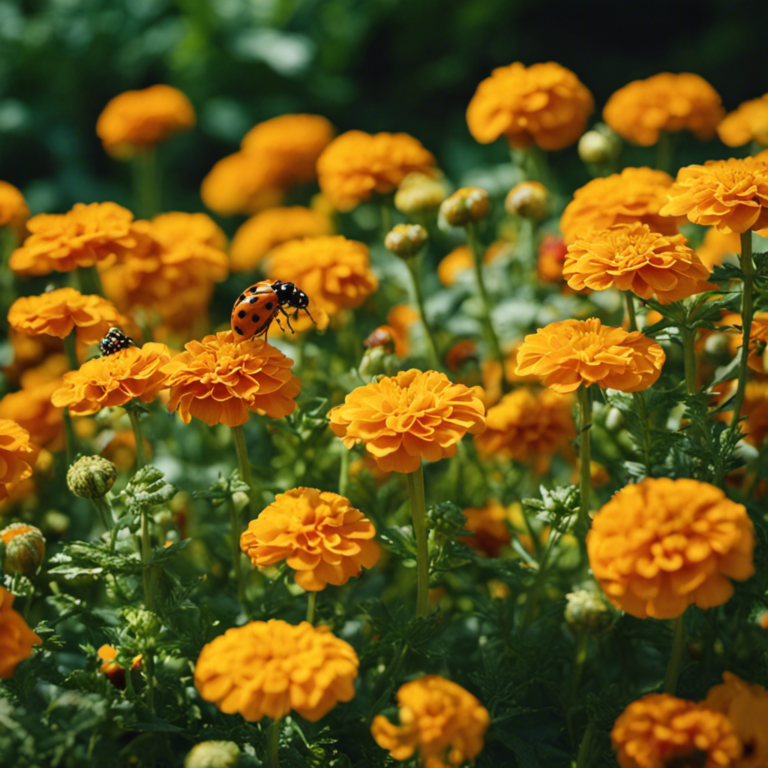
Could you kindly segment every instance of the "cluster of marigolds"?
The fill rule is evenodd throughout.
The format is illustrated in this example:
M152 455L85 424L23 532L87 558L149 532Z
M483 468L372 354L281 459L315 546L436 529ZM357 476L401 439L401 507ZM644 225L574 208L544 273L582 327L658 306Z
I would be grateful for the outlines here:
M468 432L479 455L526 463L538 474L579 435L580 510L572 525L592 574L609 604L636 617L679 620L690 605L706 610L730 600L734 586L753 575L754 527L744 507L719 487L691 479L648 478L620 490L597 513L590 509L590 490L602 470L590 460L592 394L596 388L637 394L655 385L665 365L665 350L638 328L638 300L668 305L720 290L710 279L712 268L734 253L742 267L742 314L726 314L718 321L732 357L743 347L737 378L719 391L733 402L725 417L756 447L768 437L768 389L762 353L768 339L768 313L755 313L751 236L768 233L768 152L682 168L675 179L660 169L628 168L610 174L621 140L648 147L686 130L704 141L718 135L726 145L768 144L768 96L744 104L726 116L716 91L696 74L662 74L630 84L611 96L602 113L606 124L585 133L594 98L574 73L554 63L499 67L480 84L466 111L470 133L481 144L504 138L522 161L575 144L596 177L576 192L560 217L561 239L548 234L538 250L537 278L579 293L621 291L626 305L626 327L609 327L596 318L558 320L520 340L499 338L482 271L514 244L501 240L483 251L477 235L492 206L487 191L472 186L450 193L433 155L410 135L351 131L337 135L328 120L316 115L284 115L257 125L244 137L239 151L219 161L202 182L201 199L218 216L249 215L230 242L207 214L170 212L143 221L113 202L78 204L66 213L32 216L17 189L0 181L0 222L13 240L9 264L16 276L69 276L74 284L15 300L7 316L16 357L4 374L16 389L0 401L0 502L8 515L34 490L33 471L50 472L52 452L75 453L98 429L90 417L106 408L125 408L133 428L117 434L102 454L127 470L148 453L137 402L159 401L183 420L232 427L243 479L250 483L241 428L253 413L279 420L293 412L302 387L291 360L263 336L239 339L228 329L205 335L214 286L233 272L261 273L266 279L293 282L307 294L319 330L341 328L378 288L366 245L336 234L339 215L368 200L393 204L402 220L386 237L386 248L405 261L414 286L415 306L398 305L365 344L402 358L415 350L430 365L379 377L352 391L329 414L330 428L349 450L361 444L374 471L407 476L418 556L417 615L429 611L423 464L453 457ZM292 711L313 722L354 697L359 661L352 646L310 621L293 626L276 619L231 628L203 648L194 671L198 692L226 714L278 721ZM728 673L701 703L674 698L674 683L629 705L611 733L620 766L650 768L675 765L768 767L768 691ZM343 494L297 487L277 496L239 536L240 548L257 568L285 563L309 595L373 569L381 553L373 525ZM374 740L400 762L417 755L428 768L457 767L480 754L491 716L474 695L442 676L428 675L407 682L398 690L399 725L378 714L370 726ZM478 358L476 342L464 338L446 351L439 348L421 296L418 257L437 218L467 240L441 262L437 274L444 286L467 280L478 296L485 350L480 387L462 377L467 361ZM96 127L105 149L117 159L143 163L159 143L195 124L193 105L175 89L160 85L119 95L105 107ZM521 509L490 498L484 508L465 510L470 545L496 557L521 529ZM13 607L14 594L0 586L0 677L9 678L40 640ZM7 573L34 573L44 559L44 541L36 527L17 522L2 530ZM546 186L529 178L508 192L504 208L513 221L534 226L551 213ZM693 395L706 385L699 365L706 333L683 333L686 390ZM114 465L88 456L111 481L80 478L79 495L101 499L114 481ZM95 346L113 326L126 331L136 342L100 357ZM281 205L289 190L318 180L320 192L309 207ZM687 222L711 227L697 252L678 230ZM315 332L309 317L294 320L298 335ZM108 668L117 651L106 647L99 654Z

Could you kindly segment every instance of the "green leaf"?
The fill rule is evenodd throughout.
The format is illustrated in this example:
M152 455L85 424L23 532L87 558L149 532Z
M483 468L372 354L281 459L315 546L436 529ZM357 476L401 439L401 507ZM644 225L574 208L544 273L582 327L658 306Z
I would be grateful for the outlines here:
M120 494L120 498L128 508L139 510L168 502L177 494L177 489L165 481L163 473L155 467L147 466L137 472L133 477L124 491Z

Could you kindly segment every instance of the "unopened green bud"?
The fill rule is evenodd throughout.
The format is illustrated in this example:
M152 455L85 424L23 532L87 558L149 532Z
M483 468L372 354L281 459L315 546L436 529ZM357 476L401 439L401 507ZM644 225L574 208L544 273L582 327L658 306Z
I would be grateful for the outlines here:
M538 181L523 181L510 190L505 199L505 209L509 214L536 221L540 221L547 216L549 209L549 193L546 187Z
M116 467L114 463L100 456L87 456L79 459L70 467L67 474L67 484L71 491L76 495L83 498L96 499L103 498L113 486L117 475Z
M440 207L440 213L447 223L452 226L464 226L481 220L489 214L490 206L488 193L484 189L477 187L465 187L458 190L445 200Z
M9 575L19 574L29 578L33 577L44 560L45 554L45 539L41 531L36 527L22 523L14 523L0 531L0 537L5 545L5 556L3 568L4 572Z
M197 744L185 757L184 768L235 768L240 760L241 752L237 744L229 741L208 741Z
M406 176L399 186L394 198L395 208L402 213L407 214L424 213L437 210L445 198L447 191L444 183L440 180L418 172L414 172Z
M612 163L617 159L621 149L621 138L605 124L597 124L594 129L583 134L578 144L578 152L582 162L593 165L598 165Z
M730 338L728 334L722 333L713 333L706 337L704 344L704 354L708 361L717 365L725 365L730 361L732 356L730 350Z
M580 589L566 595L567 604L565 610L565 620L570 627L575 630L587 630L594 631L606 628L612 622L612 615L606 602L601 594L587 589Z
M428 238L428 234L425 228L417 224L397 224L386 236L384 242L386 248L395 255L405 260L415 257L424 247Z

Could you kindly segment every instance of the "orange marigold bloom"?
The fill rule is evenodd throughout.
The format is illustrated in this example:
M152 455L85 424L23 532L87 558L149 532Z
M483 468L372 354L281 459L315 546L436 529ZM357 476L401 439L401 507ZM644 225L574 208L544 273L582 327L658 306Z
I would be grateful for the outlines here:
M560 221L560 229L567 245L593 231L606 229L616 224L641 222L647 224L655 232L666 235L673 235L678 233L678 220L661 215L660 211L667 201L667 195L673 183L672 177L661 171L643 167L639 168L625 168L621 173L594 179L576 191L572 201L566 206Z
M762 97L744 102L724 118L717 127L717 132L722 142L731 147L739 147L754 141L764 146L768 145L768 93Z
M480 398L480 387L468 388L461 384L452 384L444 374L433 371L421 372L414 368L391 377L381 377L378 381L354 390L345 398L345 403L332 409L329 414L331 430L350 448L361 441L383 471L414 472L421 466L422 458L432 462L454 456L457 450L456 444L466 433L477 434L485 428L485 409Z
M371 271L368 247L363 243L347 239L341 235L294 240L280 245L271 252L267 270L270 278L294 283L309 296L312 304L332 315L344 309L359 307L378 286L378 281Z
M27 227L30 233L21 247L12 253L9 264L13 271L21 275L44 275L54 271L65 272L73 270L79 266L88 267L111 257L119 258L141 246L143 235L133 222L133 213L113 202L86 204L78 203L66 214L40 214L28 220Z
M62 380L60 376L43 382L25 386L20 390L6 395L0 400L0 420L12 418L20 427L28 432L31 440L34 444L56 452L64 447L63 412L51 404L51 395L61 386ZM60 372L65 373L66 368Z
M733 588L730 579L745 580L754 573L752 554L754 543L753 527L744 507L728 499L722 490L708 484L689 479L650 478L622 489L596 514L587 537L587 546L590 564L596 579L612 604L636 617L677 618L693 603L703 609L723 604L732 596Z
M267 120L256 125L246 134L241 143L241 148L244 153L259 161L265 157L270 157L277 167L277 180L279 186L289 186L314 181L317 177L316 165L319 157L334 137L335 129L327 119L319 115L303 114L287 114Z
M673 765L686 766L696 765L705 768L730 768L741 755L741 746L732 725L725 716L694 703L665 694L649 694L631 703L617 719L610 734L620 768L666 768Z
M30 443L29 433L12 420L0 419L0 500L7 498L12 487L32 476L32 467L37 457L39 450L36 446Z
M400 687L397 694L400 726L394 725L382 715L377 715L372 722L371 731L375 741L397 761L406 761L417 751L426 768L456 768L468 760L472 761L482 750L484 735L490 722L489 713L474 696L460 686L438 675L426 675Z
M246 531L241 536L239 545L255 566L265 566L284 561L295 571L295 582L307 591L320 591L330 584L341 586L353 576L358 576L363 568L373 568L380 555L380 549L374 539L376 532L371 522L343 496L310 488L296 488L276 496L275 501L250 522Z
M139 151L147 150L178 133L192 128L197 120L194 109L188 98L180 91L168 85L158 84L142 90L135 90L123 92L109 101L99 116L96 126L96 133L102 141L105 151L114 156L122 159L130 157Z
M458 282L462 272L469 272L473 267L474 259L471 251L468 246L462 245L456 247L439 262L437 269L437 274L440 281L446 288ZM505 252L509 244L503 240L495 240L486 250L483 257L483 264L487 265L492 263Z
M145 402L151 402L166 385L166 375L162 370L170 358L167 346L159 343L146 343L142 347L132 346L111 355L90 359L77 370L65 374L61 387L52 394L51 402L58 407L68 407L71 415L86 416L95 413L105 407L123 406L135 397Z
M584 321L568 320L553 323L526 337L518 352L516 375L536 374L546 386L562 394L573 392L582 384L588 387L595 383L603 389L611 388L627 392L641 391L651 386L659 377L665 358L663 348L639 332L628 333L622 329L602 325L599 319L593 318Z
M207 336L201 341L192 341L185 345L185 351L175 356L163 370L170 392L168 411L178 410L183 423L189 423L192 416L212 426L221 423L231 427L238 426L246 422L250 411L268 415L273 418L282 418L295 410L294 399L301 390L300 380L290 372L293 361L271 345L262 337L236 342L232 330Z
M516 503L507 508L497 500L491 498L483 507L463 509L463 514L467 519L464 527L475 535L461 538L462 542L468 546L483 553L492 558L498 557L503 548L510 544L512 539L511 526L516 516Z
M230 260L230 267L233 272L242 272L256 268L273 248L290 240L334 235L334 226L332 220L327 216L312 209L300 206L272 208L259 213L242 224L233 237L229 250Z
M203 647L195 668L195 685L202 698L213 703L225 714L240 713L247 721L259 721L264 715L278 721L292 710L311 722L319 720L339 702L349 702L355 695L354 681L358 673L359 659L349 644L337 638L324 626L317 628L306 622L293 626L281 620L272 619L266 622L253 621L243 626L231 629Z
M562 279L567 250L566 242L561 238L551 233L545 235L538 247L537 274L539 280L548 283L559 283Z
M760 312L753 316L750 332L748 363L749 367L759 373L765 373L763 361L765 350L768 345L768 312ZM728 329L729 339L729 347L734 356L743 345L743 337L740 328L737 335L734 329ZM716 324L720 326L742 326L742 318L740 313L725 313Z
M723 263L725 257L732 254L738 255L741 249L740 234L733 232L721 232L714 227L709 227L705 233L702 243L696 250L697 255L702 263L711 271L715 266Z
M527 387L520 387L502 398L500 402L488 410L485 431L475 437L475 444L481 455L494 455L523 462L551 457L576 436L572 413L573 397L559 394L549 389L537 393Z
M686 216L693 223L716 227L721 232L742 232L765 229L768 225L768 166L765 162L752 157L740 159L709 161L703 165L692 165L680 169L675 182L669 191L669 201L660 212L666 216Z
M14 597L5 587L0 586L0 679L8 679L13 675L17 665L31 655L33 646L41 644L41 640L29 627L22 616L12 608Z
M654 296L663 304L681 300L704 291L716 289L715 285L708 283L709 271L701 262L682 235L665 236L652 231L646 223L616 225L606 230L593 232L569 245L563 272L569 286L575 290L605 290L615 285L619 290L630 291L643 300Z
M658 142L662 131L673 132L688 130L702 140L714 138L716 128L725 113L718 93L706 80L693 73L661 73L644 80L633 81L615 92L609 99L603 111L603 119L618 134L629 141L642 146L651 146Z
M527 148L533 143L545 150L558 150L574 144L585 130L587 119L594 109L594 101L591 93L573 72L553 62L535 64L527 68L519 61L508 66L495 69L490 76L480 83L467 109L466 118L470 132L476 141L485 144L504 136L512 147Z
M17 243L22 240L26 231L26 223L30 216L30 212L22 193L13 185L4 181L0 181L0 228L7 226L15 233Z
M435 160L432 154L424 148L418 140L405 133L381 133L373 135L360 131L348 131L332 141L319 157L317 167L320 189L339 211L349 211L375 194L386 194L393 191L409 173L419 172L429 175L434 175Z

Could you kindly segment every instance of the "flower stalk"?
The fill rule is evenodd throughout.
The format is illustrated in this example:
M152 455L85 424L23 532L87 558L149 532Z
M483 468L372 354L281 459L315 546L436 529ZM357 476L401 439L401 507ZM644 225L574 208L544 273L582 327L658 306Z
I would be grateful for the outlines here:
M146 459L144 449L143 438L140 425L138 409L133 408L129 408L128 413L132 428L136 444L136 455L137 469L142 469L146 464Z
M244 432L242 424L231 428L234 440L238 461L238 465L241 479L249 486L249 507L252 518L256 518L258 514L256 507L256 493L251 473Z
M237 594L238 602L242 604L244 601L244 585L242 571L240 541L240 528L237 514L231 492L226 497L230 521L233 563Z
M687 395L692 395L696 393L697 370L697 364L695 350L695 341L696 331L683 326L681 329L683 341L684 359L684 365L686 388Z
M68 467L72 464L77 451L77 441L73 426L72 418L67 407L63 407L63 418L65 430L66 446L66 458ZM64 338L64 342L65 350L69 367L71 371L78 370L79 366L76 351L76 336L74 330Z
M159 212L159 181L157 171L157 165L156 152L154 148L150 148L144 151L137 152L133 159L134 179L134 188L137 210L142 218L150 218Z
M737 389L734 400L732 419L730 425L730 430L735 431L738 427L745 391L748 369L748 362L753 309L753 281L754 269L752 253L752 234L750 229L741 234L741 253L740 258L743 275L743 289L741 310L743 334Z
M676 689L681 667L685 638L684 614L682 614L675 619L674 628L674 633L672 649L664 680L663 692L674 696Z
M317 596L318 593L314 591L308 591L308 597L307 614L306 621L311 624L315 623L314 622L314 617L316 608Z
M627 318L628 322L628 328L629 332L634 332L638 330L634 301L634 297L631 291L624 291Z
M428 610L429 568L429 555L427 535L427 516L422 463L417 470L406 474L411 510L412 521L417 549L417 591L416 618L426 617Z
M268 768L279 768L279 756L278 758L279 748L280 720L271 723L267 730L267 762Z
M430 365L435 370L440 370L440 358L434 336L426 315L424 301L419 278L417 263L417 257L413 257L405 260L411 280L412 291L417 305L420 317L426 336L428 345Z
M582 383L578 390L578 395L580 422L579 434L580 438L579 452L580 460L579 485L580 495L580 506L578 520L578 527L580 535L585 535L589 527L589 514L591 490L591 426L592 422L590 394L586 386Z

